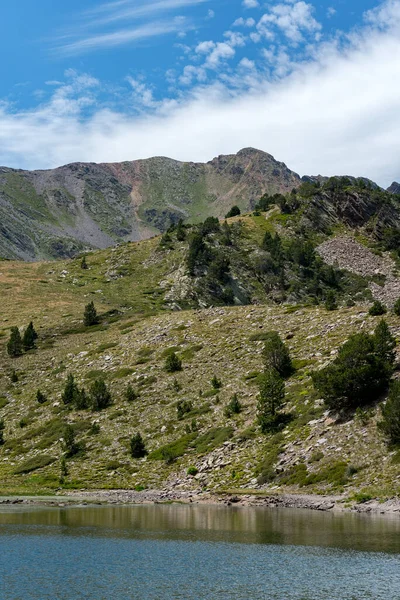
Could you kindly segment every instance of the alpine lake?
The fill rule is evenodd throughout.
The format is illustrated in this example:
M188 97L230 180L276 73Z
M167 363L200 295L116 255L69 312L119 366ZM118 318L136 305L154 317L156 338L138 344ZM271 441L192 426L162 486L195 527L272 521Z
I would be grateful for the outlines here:
M219 600L400 600L400 516L378 516L347 513L326 513L304 510L227 507L208 505L161 505L147 505L50 507L0 506L0 600L170 600Z

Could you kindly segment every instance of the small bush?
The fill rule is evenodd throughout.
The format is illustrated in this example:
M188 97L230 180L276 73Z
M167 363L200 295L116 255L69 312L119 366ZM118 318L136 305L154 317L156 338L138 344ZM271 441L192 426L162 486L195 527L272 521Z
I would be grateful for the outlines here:
M225 408L224 412L225 416L229 418L236 414L240 413L242 409L241 403L239 402L237 394L235 393L232 397L230 401Z
M165 370L170 373L177 372L182 370L182 363L178 356L177 356L175 352L173 352L167 356L165 362Z
M400 316L400 297L395 303L393 309L393 311L395 315Z
M215 390L220 390L218 389L222 388L222 381L219 379L218 379L216 375L214 375L211 381L212 388Z
M36 397L37 402L40 404L44 404L48 400L46 396L39 390L37 390Z
M237 216L240 216L241 213L240 208L236 205L234 205L225 216L226 219L229 218Z
M193 409L193 405L191 401L185 400L179 400L177 404L177 416L178 420L182 420L186 414L190 413Z
M139 396L139 395L130 384L129 384L126 390L125 397L126 395L126 400L129 402L134 402Z
M198 469L196 467L192 466L190 466L187 470L187 474L191 476L194 476L198 474Z
M392 382L387 402L382 408L382 419L378 424L378 426L391 444L400 444L400 380L396 380Z
M372 305L369 310L369 315L374 316L379 316L385 314L387 311L386 307L379 301L375 301Z

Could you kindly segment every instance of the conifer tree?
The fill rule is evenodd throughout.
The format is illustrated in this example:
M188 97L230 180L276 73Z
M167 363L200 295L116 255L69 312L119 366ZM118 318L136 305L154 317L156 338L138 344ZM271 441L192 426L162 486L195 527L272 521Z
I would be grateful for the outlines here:
M263 352L264 363L266 372L272 369L276 370L281 377L289 377L293 371L293 368L289 352L287 347L281 339L279 335L276 331L271 331L267 333Z
M396 339L392 335L386 321L383 318L379 323L375 329L374 333L374 337L375 353L383 360L387 363L392 366L394 363L396 355L395 349L396 347Z
M257 405L258 413L257 418L262 432L264 433L273 428L276 424L278 411L281 407L285 396L285 385L284 381L278 372L274 369L269 369L263 374L260 384L258 406Z
M80 267L85 270L88 269L88 265L87 263L86 256L84 255L81 260Z
M130 450L132 458L142 458L146 456L148 452L147 452L144 441L140 433L137 433L132 436L130 443Z
M78 393L78 388L75 382L73 374L68 374L67 379L64 390L62 394L62 400L65 405L69 405L75 402L76 396Z
M93 301L90 302L90 303L85 306L84 315L84 319L83 319L85 327L86 326L91 326L95 325L99 323L99 320L95 306Z
M31 321L25 331L22 340L23 346L25 351L27 351L34 348L35 346L35 341L38 337L37 333L34 328L33 323L32 321Z
M99 411L106 408L112 404L112 399L111 394L107 387L105 382L102 378L98 380L95 380L90 389L90 400L91 406L93 411Z
M23 353L23 346L21 336L18 327L12 327L11 330L10 338L7 345L7 351L10 357L20 357Z

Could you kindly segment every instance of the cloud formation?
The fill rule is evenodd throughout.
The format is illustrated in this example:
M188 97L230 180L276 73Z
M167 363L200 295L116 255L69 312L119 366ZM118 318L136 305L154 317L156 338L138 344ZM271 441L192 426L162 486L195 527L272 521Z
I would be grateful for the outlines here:
M275 61L280 57L282 75L271 79L253 60L240 58L237 71L227 70L218 82L207 85L205 64L214 53L223 53L222 44L229 46L227 53L235 52L238 47L231 44L233 38L227 35L224 42L204 42L196 47L199 65L186 65L188 79L198 83L196 87L170 100L157 101L144 81L133 78L127 82L133 105L140 101L149 112L120 111L95 104L102 84L88 75L68 71L66 84L56 87L50 100L31 110L18 111L12 106L0 103L0 163L15 167L46 168L74 161L111 162L163 155L183 160L205 161L220 153L233 153L246 146L257 147L271 153L301 174L347 174L370 177L385 187L400 176L399 151L400 129L399 105L400 101L400 1L390 0L365 15L365 26L348 36L314 44L308 59L295 62L283 47L264 47L264 54L272 53ZM234 94L229 87L235 83Z

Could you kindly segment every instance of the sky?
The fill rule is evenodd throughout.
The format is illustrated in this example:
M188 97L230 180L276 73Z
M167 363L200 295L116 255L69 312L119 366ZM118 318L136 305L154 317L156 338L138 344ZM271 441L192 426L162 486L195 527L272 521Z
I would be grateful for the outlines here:
M385 187L400 178L400 0L116 0L112 1L72 0L60 4L49 0L18 0L2 5L0 85L0 164L14 168L45 169L72 162L116 162L160 155L186 161L207 161L220 154L231 154L250 146L269 152L301 175L329 175L344 174L369 177Z

